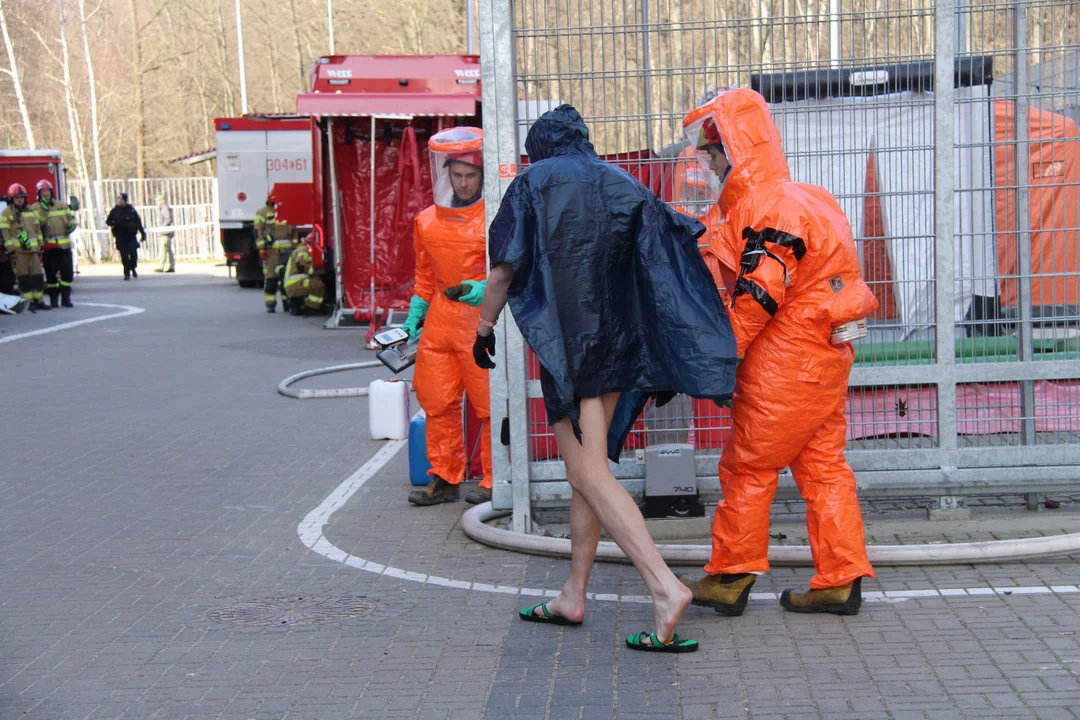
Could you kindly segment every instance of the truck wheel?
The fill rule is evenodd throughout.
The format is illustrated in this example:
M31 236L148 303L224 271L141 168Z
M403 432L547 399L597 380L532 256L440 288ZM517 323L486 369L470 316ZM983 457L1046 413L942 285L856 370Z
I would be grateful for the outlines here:
M262 267L257 255L245 257L236 267L238 285L243 288L251 288L262 287L264 283L264 277Z

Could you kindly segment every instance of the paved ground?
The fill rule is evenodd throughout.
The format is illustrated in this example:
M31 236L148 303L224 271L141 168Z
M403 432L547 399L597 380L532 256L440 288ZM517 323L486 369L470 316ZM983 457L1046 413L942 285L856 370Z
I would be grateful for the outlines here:
M0 719L131 718L686 718L1080 718L1080 570L1074 558L1001 566L881 570L871 591L1023 587L1023 591L908 599L867 604L858 618L785 616L771 599L756 599L742 618L727 620L694 608L680 630L702 641L702 652L676 659L631 653L621 638L650 624L647 604L597 600L582 628L561 629L516 622L517 587L558 588L567 563L491 550L467 540L457 525L462 507L408 508L404 452L369 478L328 521L325 545L392 569L373 573L309 551L297 536L299 523L350 477L380 449L367 439L364 400L294 401L273 393L278 380L299 370L359 359L358 335L319 330L319 322L262 313L260 296L201 268L197 274L152 275L128 283L91 271L80 278L75 299L141 307L146 312L0 343L5 382L0 521ZM242 602L316 597L368 601L369 615L307 625L242 626L217 621L216 609ZM0 337L118 310L84 307L0 320ZM596 593L638 595L645 589L630 567L598 566L592 586ZM807 570L778 570L757 584L763 595L807 582ZM327 385L364 384L371 375L358 373L325 379ZM430 574L453 580L461 588L422 582Z

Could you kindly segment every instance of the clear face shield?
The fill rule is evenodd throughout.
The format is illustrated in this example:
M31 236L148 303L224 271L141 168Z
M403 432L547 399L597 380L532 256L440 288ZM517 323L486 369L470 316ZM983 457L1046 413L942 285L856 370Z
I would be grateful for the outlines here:
M472 205L482 198L483 184L483 134L479 128L467 127L456 127L439 132L430 138L429 145L434 202L441 208L464 208Z
M695 151L699 166L707 178L713 178L717 189L717 198L719 194L719 190L731 169L731 164L727 155L714 114L705 107L690 114L684 122L684 133L691 150Z
M676 189L676 202L687 212L699 217L703 217L716 202L719 196L721 185L715 175L704 166L707 161L698 157L699 153L690 147L684 152Z

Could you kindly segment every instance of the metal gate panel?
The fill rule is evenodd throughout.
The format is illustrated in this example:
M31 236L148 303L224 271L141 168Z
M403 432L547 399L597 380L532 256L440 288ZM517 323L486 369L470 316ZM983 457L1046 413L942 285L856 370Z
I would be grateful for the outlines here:
M848 407L849 457L864 494L1024 493L1076 487L1075 464L1080 463L1080 137L1075 124L1080 115L1080 9L1070 0L945 1L903 0L886 6L866 0L599 0L481 0L489 214L521 161L514 139L549 101L571 102L586 117L597 152L632 172L670 202L684 114L723 87L754 87L768 97L796 180L824 185L837 197L852 225L866 278L882 302L869 337L857 343ZM543 412L536 365L511 323L502 323L499 340L509 353L492 386L510 421L505 479L530 485L495 487L495 505L514 508L514 529L527 529L531 504L560 504L566 496L565 472ZM694 429L702 491L717 493L716 462L731 429L728 412L696 402L685 427ZM641 489L640 451L649 440L638 428L615 472L633 492Z

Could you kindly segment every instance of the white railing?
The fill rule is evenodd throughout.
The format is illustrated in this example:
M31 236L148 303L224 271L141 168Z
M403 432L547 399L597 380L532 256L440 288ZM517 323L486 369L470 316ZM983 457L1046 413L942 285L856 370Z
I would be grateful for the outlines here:
M111 233L104 221L120 193L127 193L129 202L139 213L147 232L147 240L140 254L147 261L159 259L162 227L158 223L159 212L154 199L157 194L163 195L173 211L174 252L176 259L223 259L217 216L217 180L212 177L190 178L107 179L99 182L68 181L68 195L79 198L80 208L76 214L79 228L74 234L75 247L79 257L97 261L106 261L119 259Z

